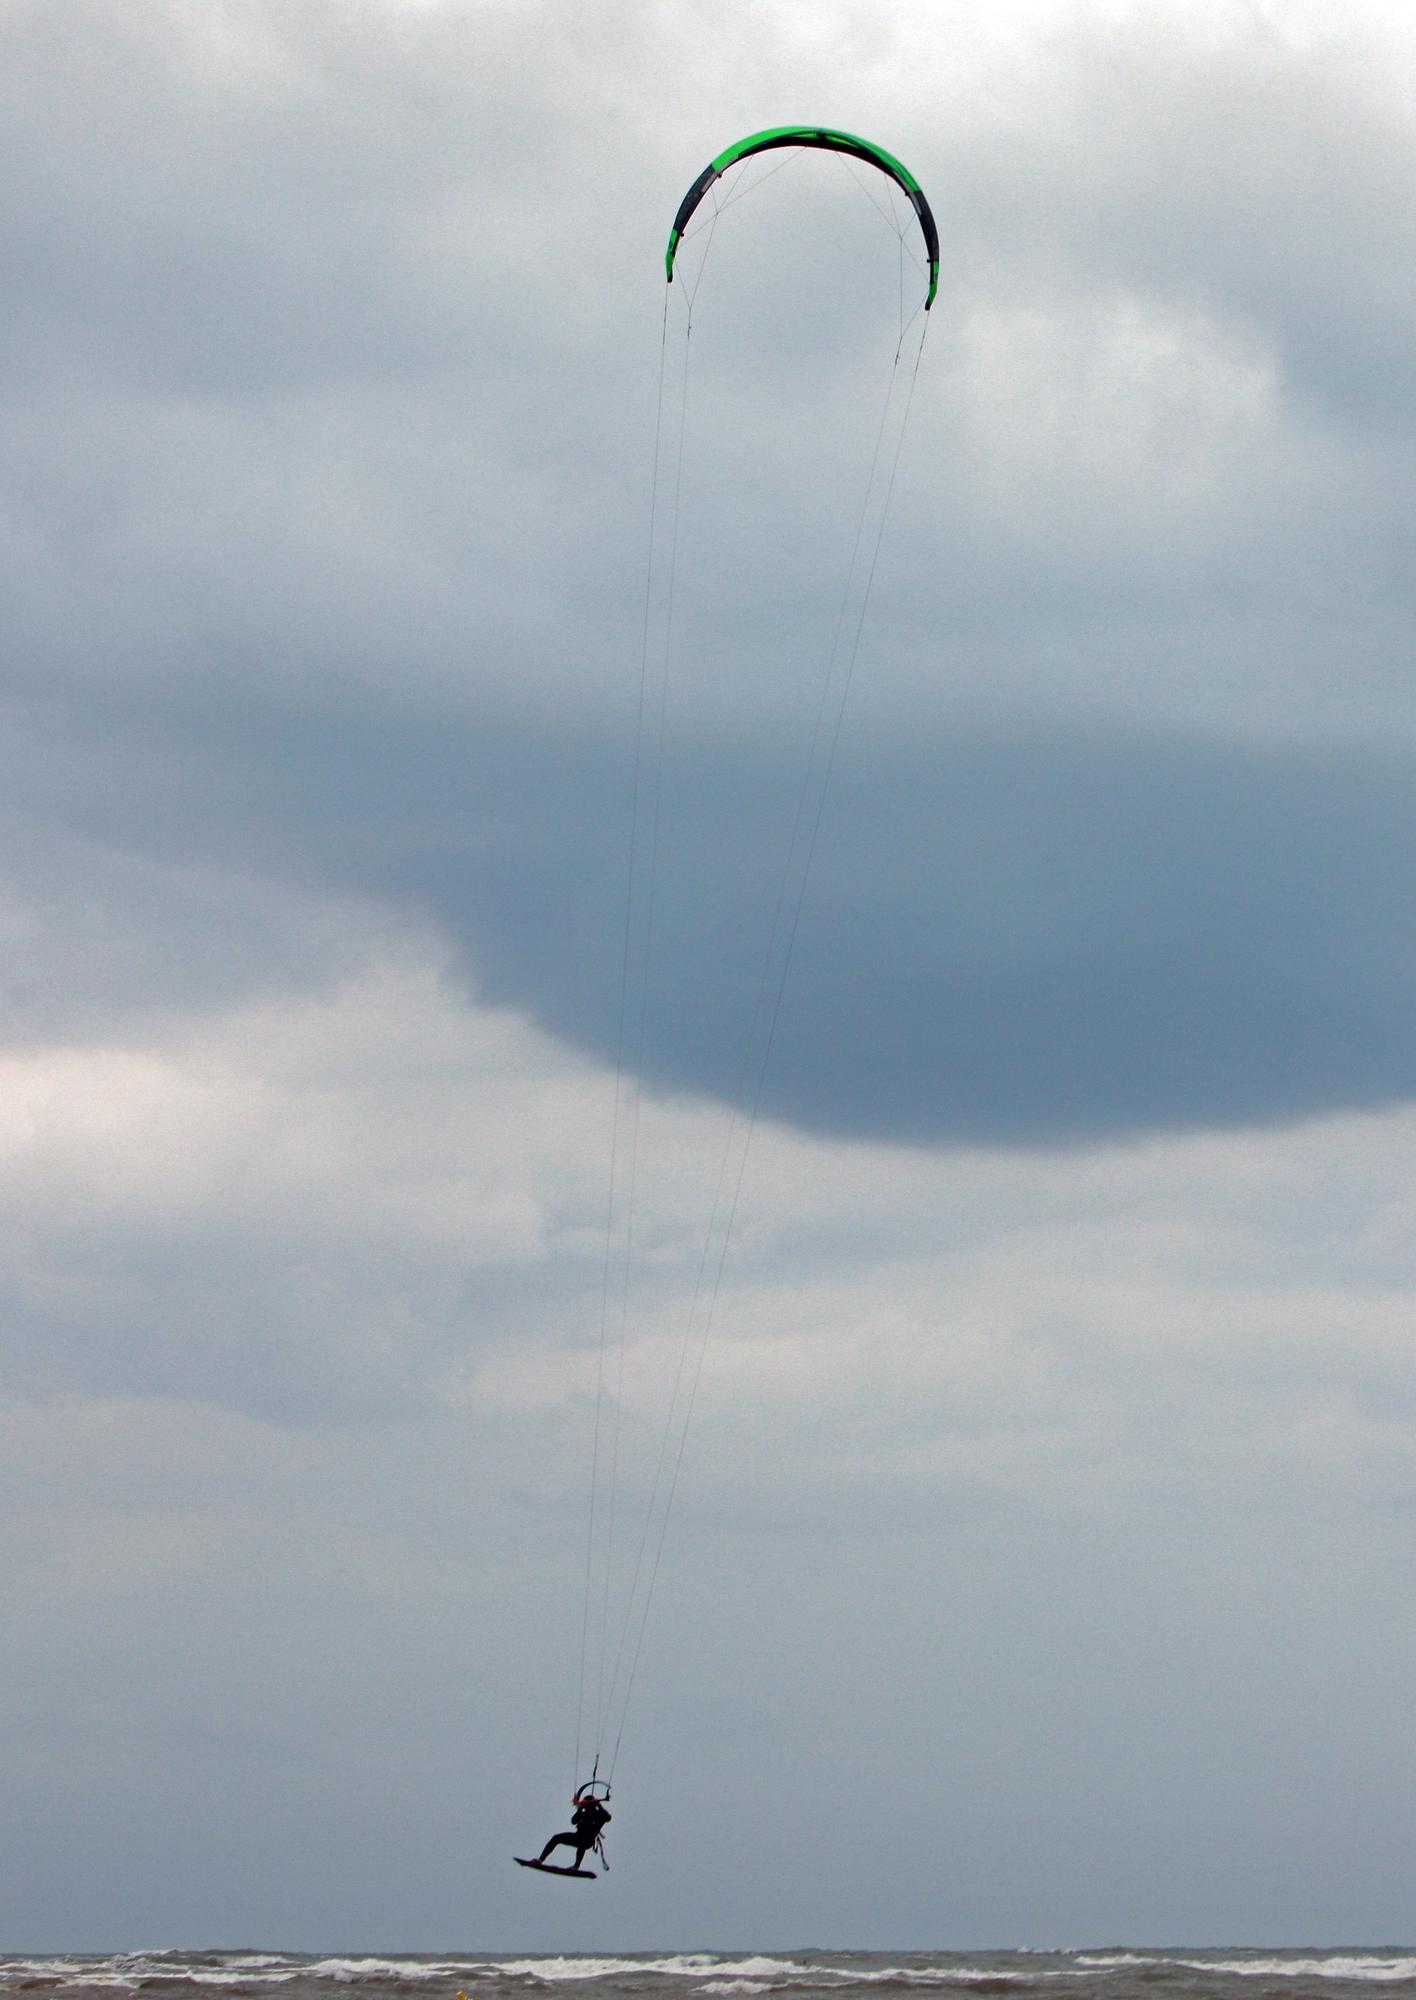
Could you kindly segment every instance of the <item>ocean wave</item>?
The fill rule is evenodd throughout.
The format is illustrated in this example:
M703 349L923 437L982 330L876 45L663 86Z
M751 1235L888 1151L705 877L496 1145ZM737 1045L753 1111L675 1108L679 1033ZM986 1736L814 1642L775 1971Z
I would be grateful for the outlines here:
M233 1968L225 1967L162 1968L155 1971L145 1971L139 1975L141 1985L146 1988L164 1980L200 1986L249 1986L254 1975L263 1986L284 1984L299 1978L306 1968L288 1966L276 1959L258 1967Z
M556 2000L552 1988L591 1981L595 1991L584 2000L776 2000L973 2000L992 1992L1011 2000L1089 1993L1131 1997L1150 1991L1261 1998L1261 1991L1306 2000L1371 1984L1393 1992L1416 1991L1416 1949L1392 1947L1329 1950L1109 1948L1031 1953L862 1953L804 1950L800 1956L693 1952L640 1956L555 1955L511 1958L334 1953L323 1956L253 1951L127 1952L106 1957L14 1955L0 1959L0 2000L175 2000L210 1993L213 2000L317 2000L320 1994L352 2000L448 2000L461 1988L469 2000Z
M771 1981L785 1977L820 1974L830 1968L808 1967L795 1961L756 1956L735 1960L704 1953L690 1953L655 1959L565 1957L498 1962L492 1969L508 1976L532 1977L550 1982L652 1974L674 1977L762 1980Z
M1076 1964L1087 1969L1107 1970L1133 1966L1189 1970L1236 1977L1309 1978L1386 1983L1416 1979L1416 1954L1397 1955L1338 1953L1305 1956L1185 1957L1179 1955L1116 1952L1076 1954Z
M1001 1991L1042 1979L1074 1980L1086 1975L1073 1965L1050 1971L1034 1969L1012 1971L957 1962L930 1966L889 1964L875 1967L799 1961L758 1955L734 1959L696 1952L655 1959L568 1957L499 1961L484 1970L549 1983L649 1975L701 1980L700 1992L715 1995L758 1993L803 1982L832 1989L868 1986L920 1986Z
M71 1958L41 1958L17 1957L0 1960L0 1976L16 1975L23 1976L33 1975L56 1976L75 1974L93 1969L92 1961L83 1961Z
M1012 1983L1041 1976L1033 1972L1012 1974L963 1964L933 1967L890 1965L872 1968L817 1962L809 1963L758 1955L736 1959L698 1953L655 1959L557 1958L504 1961L486 1969L509 1976L534 1978L549 1982L641 1975L659 1975L703 1980L701 1992L717 1994L763 1990L795 1981L844 1986L906 1984L953 1985L999 1981Z
M301 1964L296 1970L303 1978L328 1979L341 1984L363 1979L381 1979L420 1982L444 1981L454 1978L465 1981L485 1969L467 1962L407 1958L401 1959L329 1957Z
M6 1989L18 1981L43 1979L61 1992L73 1989L133 1991L156 1988L164 1984L227 1985L250 1981L254 1971L264 1983L297 1978L301 1968L282 1955L253 1954L230 1958L163 1951L116 1954L105 1958L60 1957L37 1959L16 1958L0 1960L0 1980Z
M57 1992L124 1993L159 1990L164 1986L231 1986L250 1983L253 1972L264 1986L298 1978L301 1967L284 1955L248 1954L229 1958L215 1954L187 1954L167 1948L159 1951L126 1952L103 1958L0 1959L0 1990L26 1990L26 1982L42 1979Z
M861 1984L884 1984L888 1983L945 1986L969 1985L989 1990L1005 1990L1017 1984L1030 1985L1042 1979L1066 1979L1086 1976L1079 1967L1011 1971L994 1966L985 1967L959 1963L922 1967L891 1967L861 1971L843 1970L839 1977Z
M1386 1982L1416 1978L1416 1955L1389 1957L1343 1954L1299 1959L1270 1958L1240 1961L1206 1961L1217 1970L1243 1976L1296 1976Z
M0 1994L34 1992L42 1980L44 1992L74 1996L177 1992L199 1988L238 1989L249 1994L271 1991L294 1982L318 1981L337 1986L355 1985L363 1981L392 1984L469 1982L490 1968L467 1961L328 1956L320 1960L280 1953L190 1953L170 1951L121 1953L105 1958L0 1958Z

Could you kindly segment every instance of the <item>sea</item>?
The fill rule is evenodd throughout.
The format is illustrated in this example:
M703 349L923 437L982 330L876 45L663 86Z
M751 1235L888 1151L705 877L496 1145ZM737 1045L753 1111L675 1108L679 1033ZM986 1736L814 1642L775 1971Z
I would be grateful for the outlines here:
M114 2000L133 1993L171 2000L188 1995L264 2000L464 2000L674 2000L720 2000L720 1996L772 1996L772 2000L886 2000L886 1996L1000 1995L1113 2000L1265 2000L1347 2000L1374 1990L1416 1993L1416 1949L1388 1947L1282 1951L1258 1949L1120 1949L869 1953L805 1950L779 1954L729 1953L649 1954L618 1957L475 1955L388 1956L158 1950L117 1955L0 1956L0 1995L66 1996L66 2000Z

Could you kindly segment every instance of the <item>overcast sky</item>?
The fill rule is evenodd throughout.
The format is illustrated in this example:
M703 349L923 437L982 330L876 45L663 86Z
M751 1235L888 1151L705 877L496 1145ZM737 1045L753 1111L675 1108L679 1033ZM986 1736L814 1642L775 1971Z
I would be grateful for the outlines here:
M1400 0L0 0L0 1943L498 1949L1409 1941L1416 1779L1416 20ZM565 1821L573 1745L665 248L673 210L730 140L809 118L868 134L929 192L943 240L932 316L617 1774L611 1874L592 1892L510 1866ZM622 1538L634 1532L700 1257L813 704L900 320L900 251L835 160L811 156L733 209L714 233L694 316L628 1323Z

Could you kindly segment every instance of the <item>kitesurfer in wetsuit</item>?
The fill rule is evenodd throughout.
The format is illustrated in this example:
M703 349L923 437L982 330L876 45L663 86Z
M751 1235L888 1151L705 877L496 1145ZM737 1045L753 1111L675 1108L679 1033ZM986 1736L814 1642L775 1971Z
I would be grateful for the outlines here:
M598 1845L603 1829L612 1818L606 1804L582 1787L573 1796L572 1830L558 1833L547 1842L538 1859L543 1864L555 1848L564 1845L575 1848L575 1868L581 1868L586 1854Z

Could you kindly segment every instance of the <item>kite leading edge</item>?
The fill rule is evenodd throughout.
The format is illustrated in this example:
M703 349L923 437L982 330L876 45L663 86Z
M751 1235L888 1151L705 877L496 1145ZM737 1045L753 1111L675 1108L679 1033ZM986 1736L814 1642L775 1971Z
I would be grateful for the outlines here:
M751 155L782 147L814 148L851 155L887 174L907 196L918 218L929 261L929 286L923 309L931 308L938 290L940 255L938 233L930 206L917 181L897 158L872 142L841 130L811 126L791 126L764 130L740 140L724 150L705 168L686 193L675 217L668 244L665 261L667 281L672 284L676 251L691 217L712 185L727 169Z

